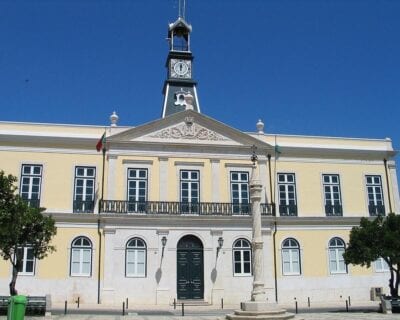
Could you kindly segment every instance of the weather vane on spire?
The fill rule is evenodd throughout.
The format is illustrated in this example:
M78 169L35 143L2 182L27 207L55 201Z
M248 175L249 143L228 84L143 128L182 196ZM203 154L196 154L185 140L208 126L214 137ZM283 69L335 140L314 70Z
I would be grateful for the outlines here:
M185 19L186 7L186 0L179 0L179 17Z

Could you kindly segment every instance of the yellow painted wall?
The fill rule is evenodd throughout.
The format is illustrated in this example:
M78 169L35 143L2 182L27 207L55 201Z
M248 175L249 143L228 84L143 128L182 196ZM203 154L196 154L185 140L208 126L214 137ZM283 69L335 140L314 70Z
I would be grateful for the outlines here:
M17 176L19 185L22 164L39 164L43 166L41 192L41 201L40 205L50 210L72 210L73 206L74 183L75 171L75 166L92 166L96 167L96 180L97 190L100 190L101 181L102 159L101 155L93 154L94 155L53 153L44 153L40 152L36 153L28 152L0 152L1 162L1 169L8 174L12 174Z
M10 271L11 269L11 265L9 261L7 260L3 260L3 258L0 258L0 278L7 278L11 275ZM11 278L10 279L11 281Z
M57 235L52 239L52 244L56 246L56 251L50 254L45 258L43 260L37 261L36 272L36 276L39 278L54 279L64 279L69 277L70 271L70 254L71 244L74 239L79 236L84 236L90 239L94 248L92 258L92 277L97 277L97 271L98 261L97 257L98 251L98 239L97 228L63 228L57 227Z
M276 254L277 258L277 263L278 275L281 277L286 277L282 275L282 257L281 248L283 240L287 238L294 238L299 242L301 254L301 271L303 276L308 277L325 277L330 275L328 256L328 249L329 241L334 237L339 237L347 244L349 240L349 231L340 229L322 230L313 229L303 230L285 230L279 231L279 225L276 237L276 246L277 250ZM348 269L349 274L354 275L369 275L373 272L371 268L362 268L364 267L350 265Z
M324 199L322 177L323 174L338 174L340 179L341 194L343 206L343 211L345 216L358 216L368 213L365 175L380 175L382 180L382 186L385 199L385 206L388 202L386 187L385 171L383 165L370 164L322 163L278 161L276 173L295 173L296 179L297 200L299 215L304 216L314 216L319 213L324 213ZM278 191L276 199L278 202Z

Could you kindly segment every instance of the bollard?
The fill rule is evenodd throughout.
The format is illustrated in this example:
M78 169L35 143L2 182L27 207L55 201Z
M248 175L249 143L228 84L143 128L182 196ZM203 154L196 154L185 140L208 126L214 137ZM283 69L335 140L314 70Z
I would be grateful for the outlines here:
M126 298L126 310L128 310L128 298Z
M65 316L67 313L67 300L65 300L64 314Z
M348 301L350 307L351 305L351 300L350 296L348 296Z
M298 303L299 302L295 301L295 312L297 315L298 311Z
M123 302L122 305L122 316L125 316L125 302Z
M347 299L346 302L346 312L349 312L348 301Z
M240 309L243 310L243 302L241 302L240 305Z
M310 309L310 297L308 297L308 306Z
M221 309L224 309L224 302L222 297L221 300Z
M174 303L173 301L174 309L175 311L176 307L176 299L174 297Z
M182 303L182 318L184 315L184 303Z
M80 304L80 297L78 297L77 302L77 308L79 308Z

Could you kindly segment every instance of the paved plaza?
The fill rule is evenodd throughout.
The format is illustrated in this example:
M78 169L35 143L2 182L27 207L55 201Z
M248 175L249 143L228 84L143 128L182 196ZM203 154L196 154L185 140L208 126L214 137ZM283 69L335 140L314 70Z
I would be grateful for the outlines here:
M140 307L134 306L122 315L122 303L120 308L116 306L92 305L81 305L78 309L76 305L70 305L67 310L67 315L64 314L64 305L53 305L51 316L41 317L24 317L28 320L70 320L74 319L83 320L95 319L114 320L213 320L223 320L226 314L232 313L239 306L226 306L222 309L215 306L185 306L184 313L183 317L181 305L177 305L176 309L171 306L148 306ZM299 307L296 319L313 320L359 320L363 319L370 320L400 320L400 314L383 314L378 312L378 302L367 302L360 304L355 304L349 307L349 312L346 311L345 305L335 304L321 304L310 307L304 306ZM295 312L294 307L289 305L281 305L290 312ZM7 319L3 315L0 320Z

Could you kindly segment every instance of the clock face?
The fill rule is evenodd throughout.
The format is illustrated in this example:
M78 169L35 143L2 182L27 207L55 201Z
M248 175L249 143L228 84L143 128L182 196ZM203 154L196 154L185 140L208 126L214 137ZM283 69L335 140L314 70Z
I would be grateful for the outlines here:
M191 61L187 60L173 59L171 59L171 77L180 78L190 78L191 76Z

